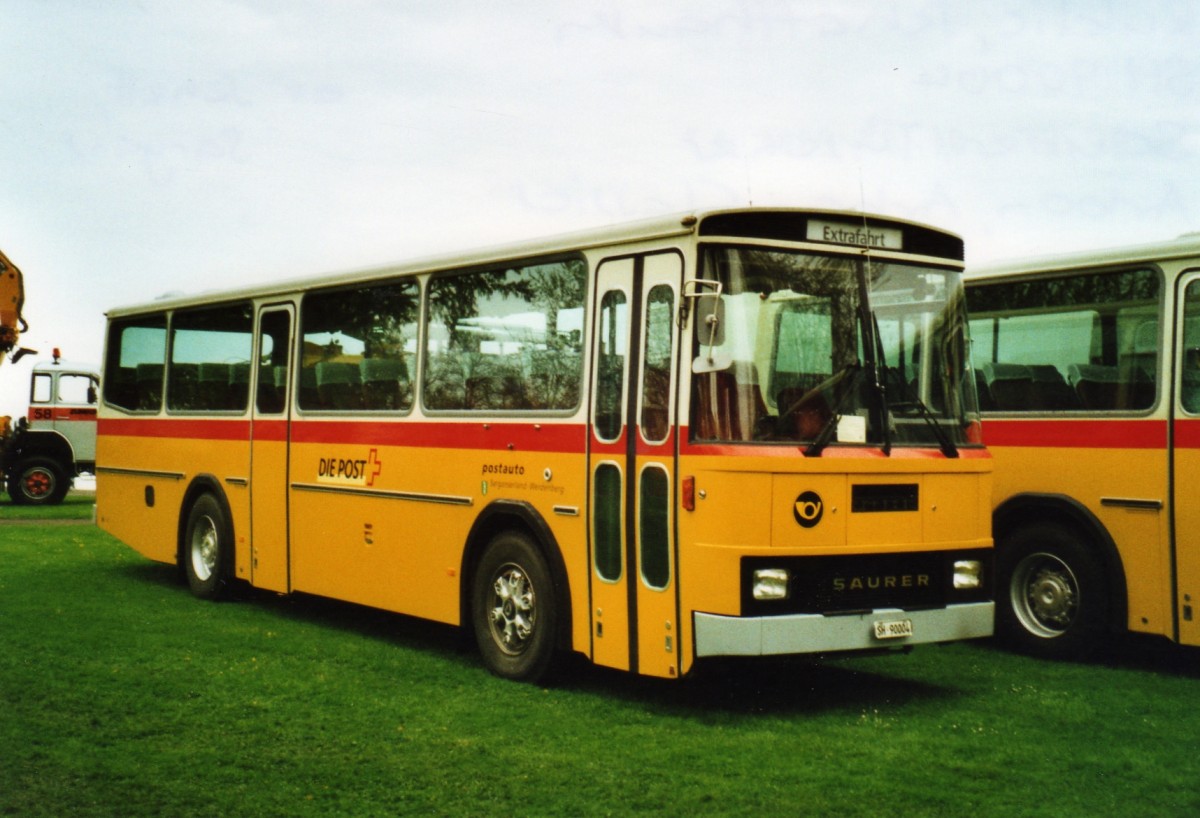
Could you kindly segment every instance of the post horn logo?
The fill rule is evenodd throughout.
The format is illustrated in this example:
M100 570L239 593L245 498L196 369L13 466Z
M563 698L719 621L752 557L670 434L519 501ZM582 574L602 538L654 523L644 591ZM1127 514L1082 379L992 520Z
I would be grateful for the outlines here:
M795 500L793 511L796 522L804 528L812 528L819 523L823 515L823 503L821 497L813 491L807 491L800 494Z

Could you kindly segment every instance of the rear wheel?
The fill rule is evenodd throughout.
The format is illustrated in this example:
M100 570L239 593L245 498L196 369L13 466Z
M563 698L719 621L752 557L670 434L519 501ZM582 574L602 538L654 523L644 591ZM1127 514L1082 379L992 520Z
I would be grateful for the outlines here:
M1093 655L1103 646L1111 607L1108 584L1099 558L1074 531L1058 524L1040 523L1019 528L997 543L999 578L997 597L997 634L1010 646L1028 654L1057 659L1082 659Z
M492 673L505 678L523 681L537 681L547 673L554 659L558 601L546 561L534 543L522 533L510 531L499 534L487 546L474 577L472 597L472 622L476 638L484 663Z
M70 487L70 481L65 471L58 462L50 458L40 457L33 457L19 462L9 475L7 486L8 493L15 504L28 505L51 505L61 503Z
M227 519L221 506L212 495L205 493L198 498L189 512L181 557L185 574L191 591L197 598L213 600L218 599L225 590L228 566L232 555L232 537Z

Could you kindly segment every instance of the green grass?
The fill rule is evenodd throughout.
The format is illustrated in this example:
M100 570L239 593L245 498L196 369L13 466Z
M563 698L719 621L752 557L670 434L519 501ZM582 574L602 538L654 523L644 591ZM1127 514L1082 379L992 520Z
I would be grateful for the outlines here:
M681 815L998 816L1186 816L1200 811L1200 757L1197 752L1200 655L1193 650L1135 640L1104 666L1040 662L973 644L919 648L910 654L809 661L726 662L683 682L644 680L575 663L553 688L521 685L490 677L454 629L309 597L281 597L246 590L228 604L192 600L171 567L150 563L91 526L0 525L0 816L90 816Z
M91 520L95 499L94 493L71 492L60 505L39 506L19 505L13 504L8 494L0 494L0 522L11 520L45 521L54 520Z

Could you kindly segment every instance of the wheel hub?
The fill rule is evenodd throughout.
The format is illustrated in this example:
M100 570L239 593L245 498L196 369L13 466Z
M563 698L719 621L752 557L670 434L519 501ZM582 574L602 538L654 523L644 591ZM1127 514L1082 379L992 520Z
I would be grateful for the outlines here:
M1053 571L1043 570L1034 578L1030 591L1030 603L1032 609L1039 619L1061 625L1069 624L1075 605L1075 592L1067 578Z
M20 490L31 500L40 500L54 492L54 475L42 467L35 467L25 471L20 478Z
M1031 632L1045 638L1061 636L1074 624L1079 608L1079 586L1069 566L1056 556L1048 553L1033 554L1023 560L1014 573L1011 589L1014 610L1024 626Z
M39 498L47 494L51 490L52 482L49 475L43 471L39 470L28 472L24 477L24 488L27 495L31 497Z
M216 571L219 542L215 526L210 519L206 518L197 526L192 545L192 560L194 572L199 580L206 581Z
M507 566L498 573L493 585L494 599L491 620L493 636L504 651L510 654L519 654L524 650L531 635L536 620L535 597L531 584L523 571L514 566Z

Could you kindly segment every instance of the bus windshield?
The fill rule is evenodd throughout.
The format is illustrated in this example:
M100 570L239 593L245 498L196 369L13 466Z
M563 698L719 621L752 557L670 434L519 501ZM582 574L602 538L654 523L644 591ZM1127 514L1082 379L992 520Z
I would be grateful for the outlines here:
M695 321L692 438L725 442L803 442L814 455L829 444L899 445L938 446L950 457L967 441L967 428L977 415L975 388L968 364L965 308L958 271L852 256L716 245L705 251L701 277L709 286L695 301L701 320Z

